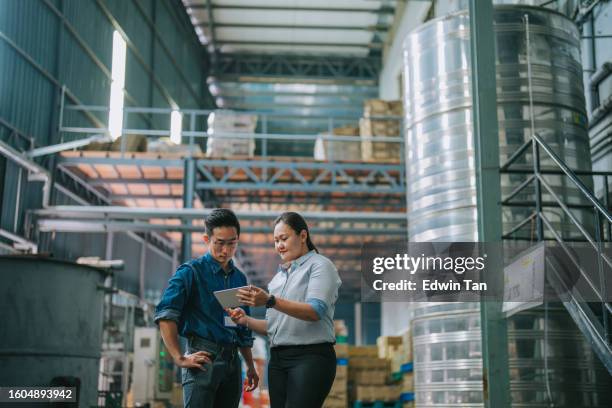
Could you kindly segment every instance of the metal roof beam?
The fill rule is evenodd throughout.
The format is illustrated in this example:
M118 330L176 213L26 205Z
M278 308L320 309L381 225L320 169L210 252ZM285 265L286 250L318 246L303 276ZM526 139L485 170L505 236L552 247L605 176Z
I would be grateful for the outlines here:
M256 11L277 11L300 12L314 12L337 13L358 13L381 14L388 14L393 15L395 12L395 8L391 7L371 8L336 8L314 7L303 7L256 5L226 5L212 4L210 0L205 3L193 3L185 5L188 8L197 9L210 8L213 10L233 10Z
M40 216L66 218L95 219L144 219L153 218L176 219L202 219L210 214L213 209L203 209L187 208L181 209L167 208L142 208L118 206L67 206L61 205L33 211ZM310 221L328 221L341 222L345 221L366 222L406 223L406 213L355 212L305 211L301 214ZM278 211L235 211L236 215L242 220L259 220L268 221L276 219Z
M230 75L253 76L280 76L324 78L343 79L356 79L377 81L381 70L381 63L380 58L359 58L324 56L269 55L234 53L221 55L214 74L224 76ZM293 45L288 42L283 45Z
M213 55L216 60L217 56L218 58L217 47L215 32L215 25L212 7L211 1L207 1L206 4L207 13L208 17L210 31L211 43L213 47ZM216 61L213 61L213 66L215 62Z
M108 184L119 184L127 185L139 184L137 185L146 184L163 185L178 184L182 184L182 179L171 179L139 178L92 178L88 180L88 184L94 187L102 186L106 186Z
M367 44L361 43L337 43L315 42L295 42L273 41L263 41L241 40L220 40L215 43L220 46L225 45L237 45L260 46L288 46L292 47L309 46L318 47L318 46L341 47L366 48L369 49L382 49L383 45L382 43L371 43Z
M314 25L302 25L280 24L267 24L245 23L217 23L209 24L209 22L200 22L195 26L205 27L212 26L216 28L245 28L268 29L297 29L320 30L338 30L355 31L378 32L385 32L389 30L390 26L381 24L377 25L359 26L346 26Z
M37 223L39 232L63 232L84 233L119 232L133 231L134 232L181 232L185 233L194 232L203 232L205 228L203 225L176 225L154 224L143 222L98 220L94 221L90 220L52 219L40 218ZM395 228L390 228L386 225L377 228L369 226L358 228L350 226L341 228L310 227L310 232L314 234L337 235L346 235L353 236L357 235L372 236L405 236L406 232L406 228L399 225ZM267 226L241 226L241 232L252 234L271 234L271 227Z

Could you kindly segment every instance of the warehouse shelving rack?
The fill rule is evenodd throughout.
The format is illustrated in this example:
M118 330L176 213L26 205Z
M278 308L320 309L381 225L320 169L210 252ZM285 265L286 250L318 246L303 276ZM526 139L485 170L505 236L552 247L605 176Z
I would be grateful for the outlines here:
M191 147L184 153L139 153L126 151L125 137L119 151L75 150L108 138L108 130L95 125L73 126L65 123L77 118L108 115L109 108L104 106L66 105L62 97L59 118L60 144L31 150L25 154L36 157L55 155L54 187L80 200L81 206L53 206L29 213L33 226L28 236L48 236L55 232L73 232L78 233L126 231L155 238L172 259L177 259L177 248L181 247L180 258L186 259L205 250L199 236L203 230L202 220L211 207L229 206L237 212L247 233L241 239L240 262L255 284L266 282L271 272L263 276L257 270L275 271L270 243L271 222L281 211L294 210L303 213L311 223L318 245L336 259L348 292L358 296L361 280L354 271L359 269L361 246L365 243L395 239L406 235L405 200L406 179L402 153L399 162L338 161L331 157L322 161L307 157L272 156L268 154L267 143L304 141L313 143L317 138L336 143L360 143L364 138L348 136L331 136L334 126L348 123L349 117L304 117L300 119L325 123L328 135L308 134L282 134L268 131L268 124L279 118L277 113L256 112L260 121L259 133L249 134L215 133L215 137L236 138L252 138L258 141L260 154L254 157L209 157L193 154ZM162 122L168 128L173 109L125 107L123 123L137 123L136 116L142 119L142 126L123 128L122 134L157 138L171 135L169 129L151 128ZM179 110L185 124L182 134L182 142L192 146L208 136L203 124L212 110ZM403 137L375 137L376 142L394 144L403 152ZM381 119L398 120L402 118L381 117Z

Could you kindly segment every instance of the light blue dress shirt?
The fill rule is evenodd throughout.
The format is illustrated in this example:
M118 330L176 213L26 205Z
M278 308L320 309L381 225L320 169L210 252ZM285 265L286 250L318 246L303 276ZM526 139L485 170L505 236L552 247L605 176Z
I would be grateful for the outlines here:
M271 308L266 313L268 336L272 347L283 345L302 345L322 343L326 342L335 343L333 320L334 312L341 280L334 264L327 258L317 253L313 250L293 261L287 269L281 267L268 286L268 292L274 296L293 301L311 304L319 316L320 320L312 322L295 318Z

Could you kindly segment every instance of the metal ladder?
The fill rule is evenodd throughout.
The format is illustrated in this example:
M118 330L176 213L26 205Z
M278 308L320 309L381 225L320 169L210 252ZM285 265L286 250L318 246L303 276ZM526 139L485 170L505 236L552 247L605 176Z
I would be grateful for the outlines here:
M574 265L586 285L588 291L568 286L557 266L547 257L547 267L546 280L554 290L574 321L606 368L612 375L612 359L611 326L612 306L609 300L611 294L607 285L612 284L612 260L609 252L604 252L604 242L608 243L608 250L612 242L612 216L609 211L608 180L612 172L572 171L542 138L540 134L534 132L532 138L520 147L500 168L500 174L521 174L530 175L500 202L504 206L513 206L511 200L524 191L526 187L533 184L535 188L535 210L527 217L502 236L506 239L514 239L516 233L526 226L535 224L537 241L544 241L546 232ZM559 208L579 233L579 240L596 254L597 282L586 272L584 265L580 265L569 244L578 240L566 240L543 211L543 207L553 207ZM551 174L565 176L576 188L587 204L566 204L544 177ZM604 176L604 198L602 203L588 187L580 180L579 176ZM571 209L594 210L594 234L578 219ZM533 167L510 168L524 154L531 150ZM554 169L541 169L541 152L545 153L549 162L554 163ZM543 202L542 197L543 191L552 197L552 202Z

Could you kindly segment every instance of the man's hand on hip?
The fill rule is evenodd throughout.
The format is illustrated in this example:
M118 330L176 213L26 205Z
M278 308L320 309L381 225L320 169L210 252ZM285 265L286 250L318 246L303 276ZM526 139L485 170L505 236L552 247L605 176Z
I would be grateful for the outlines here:
M210 358L211 354L207 352L203 351L199 351L194 353L185 355L180 357L178 361L174 361L179 367L186 368L198 368L205 371L207 369L202 365L211 363L212 361Z

